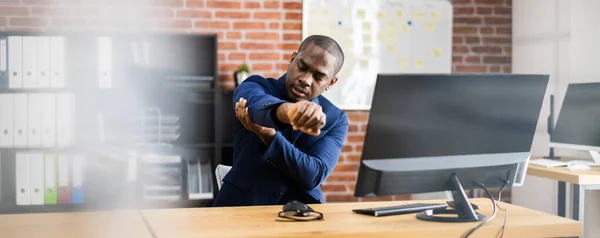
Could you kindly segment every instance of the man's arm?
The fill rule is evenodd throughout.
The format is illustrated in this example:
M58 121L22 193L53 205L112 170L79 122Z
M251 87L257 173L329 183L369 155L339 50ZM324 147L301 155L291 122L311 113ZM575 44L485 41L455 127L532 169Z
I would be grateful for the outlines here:
M339 159L348 130L348 121L346 113L342 113L335 126L315 144L311 150L305 153L296 148L278 131L269 146L265 156L269 163L297 182L300 187L307 190L311 190L321 185L331 173L336 164Z
M235 103L239 101L242 98L247 99L248 114L252 122L264 127L279 129L283 129L286 124L279 121L276 116L277 108L286 101L278 98L269 94L267 90L268 81L260 76L251 76L242 83L235 89L233 97L233 106L235 109Z

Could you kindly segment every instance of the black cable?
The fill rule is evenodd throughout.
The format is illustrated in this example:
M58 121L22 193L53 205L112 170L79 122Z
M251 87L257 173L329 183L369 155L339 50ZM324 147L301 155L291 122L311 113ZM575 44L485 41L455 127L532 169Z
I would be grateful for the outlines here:
M476 185L482 188L486 192L492 203L493 207L493 214L489 217L485 219L478 225L470 230L464 237L465 238L469 237L472 234L478 229L496 216L497 212L496 207L497 206L496 202L493 198L492 194L489 191L483 184L476 182L473 183Z
M137 211L140 216L142 219L144 223L144 224L150 233L152 238L157 238L157 237L154 231L150 225L146 218L141 211L141 210L138 209Z

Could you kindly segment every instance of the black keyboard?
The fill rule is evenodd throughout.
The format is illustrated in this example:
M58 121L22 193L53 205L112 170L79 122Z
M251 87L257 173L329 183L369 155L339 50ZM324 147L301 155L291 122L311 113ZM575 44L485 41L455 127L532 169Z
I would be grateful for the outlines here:
M443 203L416 203L412 204L408 204L396 206L383 207L371 208L358 209L354 209L353 212L361 214L369 215L374 216L384 216L405 214L416 213L422 212L427 210L431 210L446 209L448 205Z

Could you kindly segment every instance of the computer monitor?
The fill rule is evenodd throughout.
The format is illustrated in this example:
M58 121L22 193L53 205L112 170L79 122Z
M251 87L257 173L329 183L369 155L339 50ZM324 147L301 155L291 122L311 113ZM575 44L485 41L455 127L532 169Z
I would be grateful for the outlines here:
M424 220L437 221L466 222L482 220L486 217L475 212L467 199L463 189L471 189L475 182L491 187L505 186L520 186L524 181L535 131L537 126L548 81L549 75L485 74L401 75L380 74L377 78L354 195L358 197L452 191L456 210L443 211L455 215L419 213L417 217Z
M600 163L600 91L600 83L575 83L568 86L550 142L550 147L557 148L563 148L584 151L589 151L595 163Z

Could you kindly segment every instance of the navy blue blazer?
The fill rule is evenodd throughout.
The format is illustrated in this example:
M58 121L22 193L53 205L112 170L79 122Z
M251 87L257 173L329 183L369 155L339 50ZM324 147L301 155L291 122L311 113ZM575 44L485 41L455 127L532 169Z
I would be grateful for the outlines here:
M319 96L312 101L321 106L323 111L326 115L326 123L319 136L311 136L298 131L294 131L289 125L285 125L278 121L275 115L277 106L285 102L289 101L285 85L285 75L278 79L251 76L241 83L236 89L233 96L233 109L240 97L246 98L249 116L254 123L267 127L276 129L276 135L269 147L265 146L257 135L245 129L238 119L234 118L234 160L232 168L223 180L223 184L212 206L239 206L283 204L291 200L296 200L308 203L324 203L321 185L332 172L340 156L348 130L348 119L346 113L338 108L323 96Z

